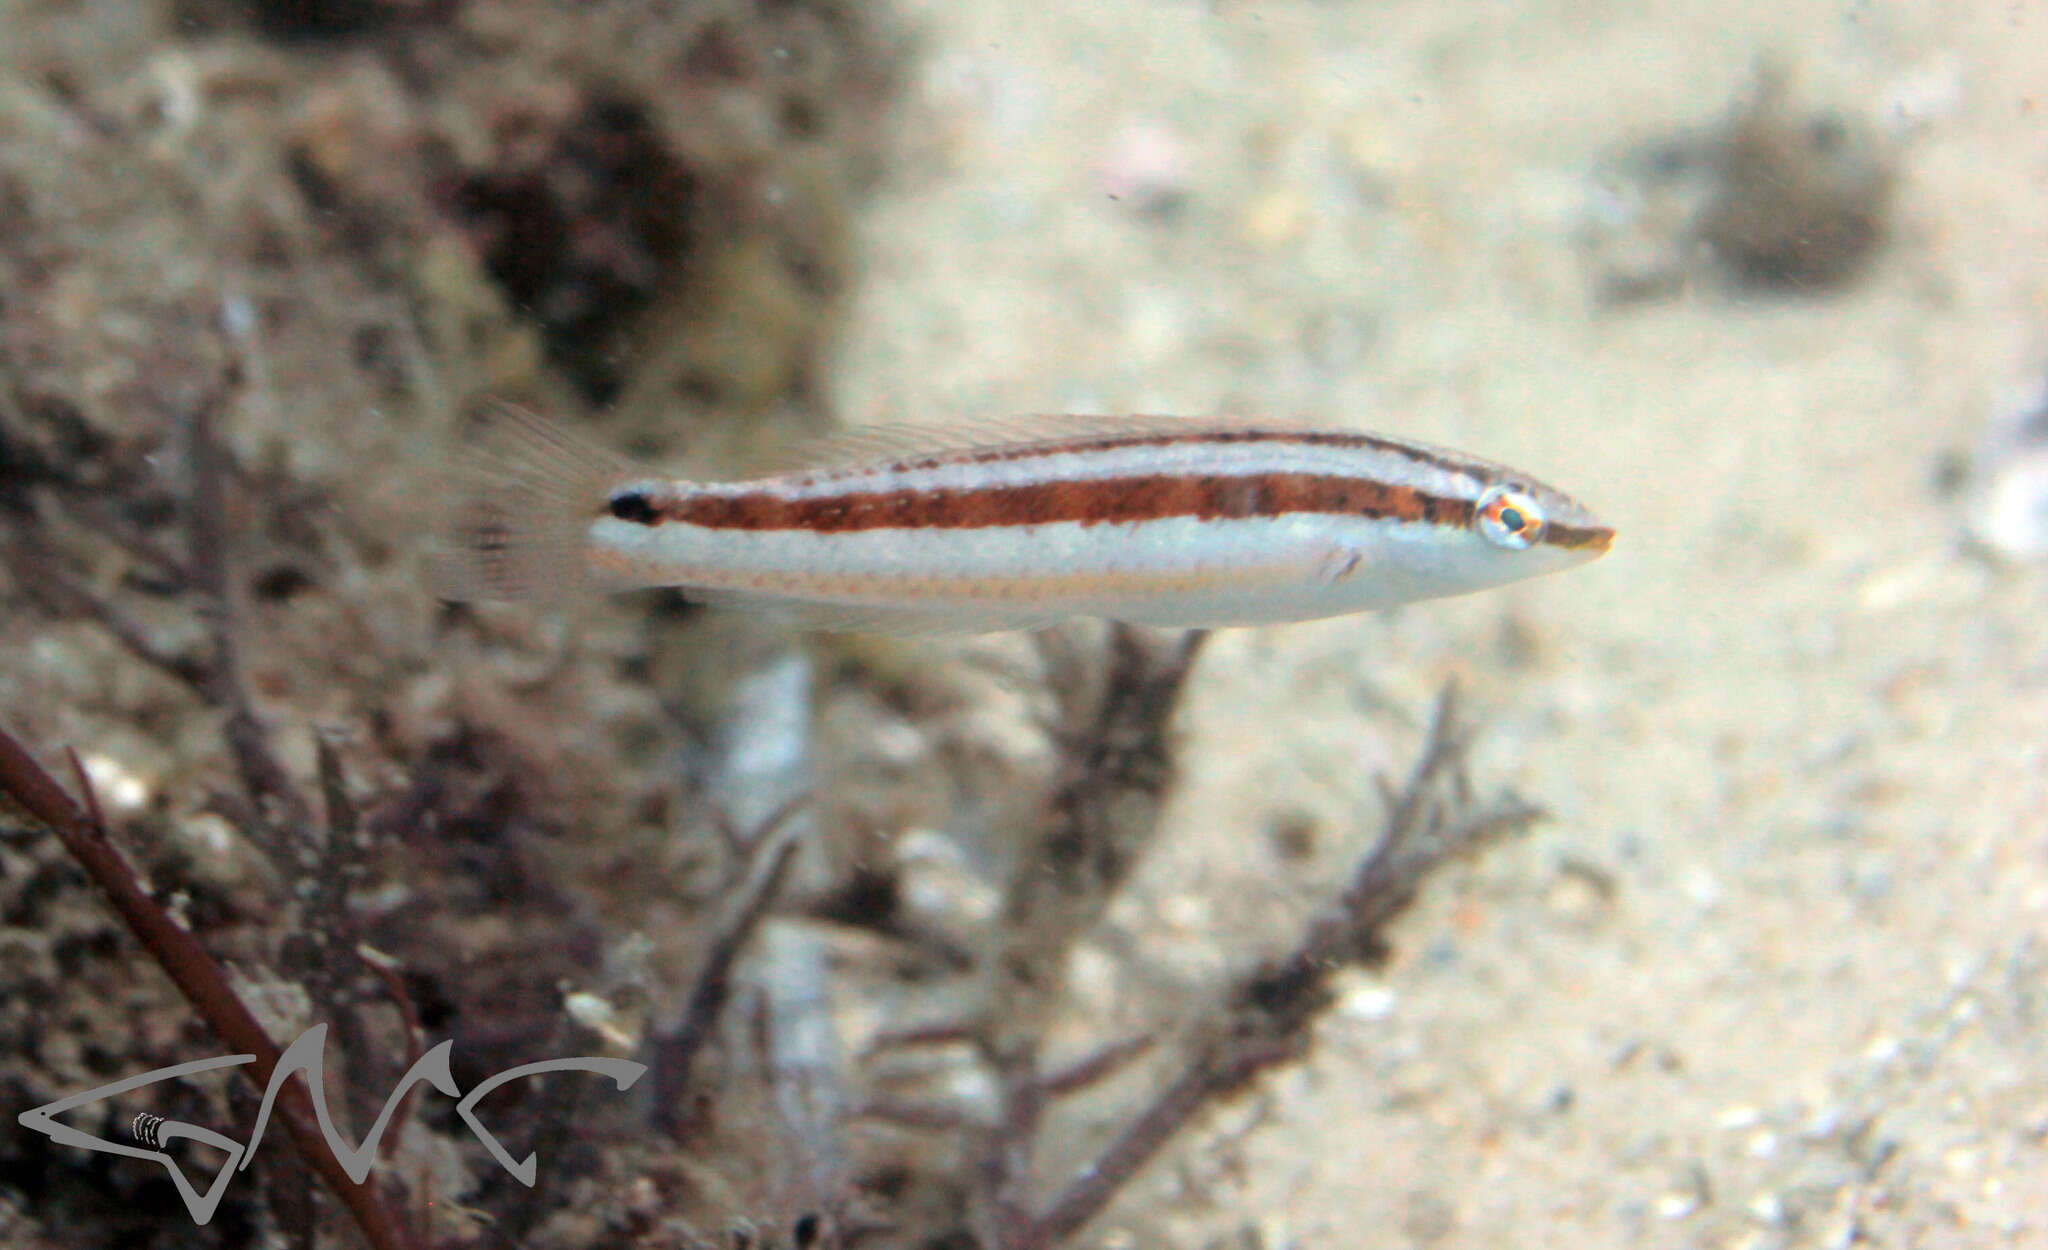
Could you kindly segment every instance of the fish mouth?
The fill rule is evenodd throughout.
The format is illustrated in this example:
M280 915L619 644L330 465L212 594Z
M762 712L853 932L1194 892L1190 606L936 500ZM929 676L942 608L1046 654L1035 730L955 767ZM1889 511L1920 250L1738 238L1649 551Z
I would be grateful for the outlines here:
M1612 528L1595 524L1587 525L1561 525L1552 523L1545 531L1542 539L1546 545L1594 556L1605 554L1610 548L1614 535Z

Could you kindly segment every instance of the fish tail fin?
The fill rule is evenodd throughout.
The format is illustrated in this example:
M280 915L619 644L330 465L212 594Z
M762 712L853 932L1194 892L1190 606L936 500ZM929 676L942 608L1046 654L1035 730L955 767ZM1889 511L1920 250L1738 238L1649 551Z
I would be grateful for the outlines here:
M592 443L529 410L491 399L463 427L461 449L453 454L452 483L453 511L428 567L433 592L443 600L558 600L615 587L594 569L588 557L588 531L614 487L648 475L625 458Z

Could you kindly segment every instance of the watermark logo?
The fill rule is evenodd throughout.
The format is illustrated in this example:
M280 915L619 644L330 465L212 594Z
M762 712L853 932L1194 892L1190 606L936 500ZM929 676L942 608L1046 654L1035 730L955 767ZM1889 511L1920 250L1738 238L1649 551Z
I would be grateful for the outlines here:
M261 1141L280 1090L294 1073L304 1073L317 1122L328 1146L351 1180L360 1185L369 1177L384 1132L411 1087L424 1082L457 1102L457 1115L502 1168L529 1188L536 1183L537 1161L533 1152L516 1161L475 1115L477 1103L511 1081L553 1072L582 1071L610 1077L621 1091L629 1089L648 1069L643 1063L598 1057L569 1057L521 1065L492 1075L464 1094L449 1069L453 1043L444 1040L416 1060L393 1089L363 1141L353 1149L336 1130L326 1103L322 1078L326 1024L307 1029L283 1052L268 1085L247 1144L203 1127L145 1112L136 1115L130 1129L139 1146L105 1140L59 1122L56 1117L76 1108L165 1081L255 1062L252 1054L231 1055L170 1066L94 1088L20 1113L18 1123L64 1146L158 1162L166 1169L196 1224L204 1226L212 1219L234 1174L248 1167ZM182 1139L221 1150L228 1158L202 1194L164 1148Z

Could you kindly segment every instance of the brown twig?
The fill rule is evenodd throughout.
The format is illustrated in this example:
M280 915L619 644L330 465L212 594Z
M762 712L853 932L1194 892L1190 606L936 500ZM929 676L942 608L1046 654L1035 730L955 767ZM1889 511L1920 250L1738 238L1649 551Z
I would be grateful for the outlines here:
M807 794L785 804L763 823L760 831L749 843L748 883L741 899L715 933L675 1028L654 1037L650 1079L653 1123L671 1136L681 1139L689 1125L683 1102L695 1063L729 997L733 965L780 892L792 863L798 840L787 831L790 821L810 801Z
M953 1045L973 1041L976 1036L973 1026L962 1021L909 1026L899 1029L879 1031L873 1038L869 1046L871 1052L899 1049Z
M1448 686L1440 697L1423 754L1402 791L1391 795L1384 835L1360 865L1343 895L1311 923L1300 942L1285 956L1245 977L1227 999L1222 1020L1204 1033L1188 1063L1097 1158L1081 1170L1048 1207L1008 1244L1029 1250L1057 1245L1086 1225L1170 1141L1202 1112L1241 1090L1259 1074L1305 1053L1312 1024L1329 1000L1328 978L1339 967L1353 962L1375 963L1385 957L1385 930L1416 898L1421 882L1439 865L1534 822L1542 811L1508 793L1473 812L1462 765L1471 732L1457 722L1454 692Z
M318 843L303 848L309 863L297 869L295 895L304 901L299 929L286 944L286 970L304 984L319 1018L330 1022L352 1114L358 1126L372 1122L378 1110L366 1070L373 1049L358 1003L356 966L358 962L356 924L348 903L351 895L364 887L371 875L365 858L371 843L348 791L338 750L330 734L315 734L317 771L325 818Z
M1458 721L1455 689L1448 685L1439 697L1423 752L1405 787L1389 795L1390 812L1382 838L1360 866L1337 905L1325 911L1276 975L1298 978L1327 975L1329 970L1344 962L1376 963L1384 958L1383 933L1388 924L1412 903L1423 880L1440 864L1525 828L1545 816L1543 809L1507 791L1475 809L1463 765L1474 731ZM1448 786L1448 802L1439 792Z
M78 521L124 550L141 563L150 567L161 581L173 587L189 586L191 574L187 561L134 523L98 496L71 495L62 499L64 506Z
M411 1071L425 1053L424 1034L416 1007L397 972L394 959L370 947L359 943L355 952L358 959L384 986L399 1014L406 1042L406 1054L403 1071ZM380 1156L389 1159L399 1150L418 1098L420 1084L414 1083L407 1087L392 1123L393 1127L380 1147Z
M198 593L208 629L210 654L195 657L169 649L118 605L63 573L24 540L9 540L0 551L26 590L40 597L55 613L92 618L138 659L192 686L210 705L227 713L224 735L256 812L257 844L288 872L296 868L290 837L309 829L310 805L270 746L267 731L248 691L241 667L239 598L235 581L227 495L228 470L216 430L217 419L241 381L241 369L232 360L215 382L182 407L192 485L187 518L187 555L183 560L124 522L103 527L99 531Z
M62 572L27 543L17 538L5 544L4 555L23 585L58 614L82 616L97 622L122 646L142 661L193 687L212 706L228 713L224 733L265 835L256 841L285 871L296 871L288 840L292 832L310 829L310 805L269 746L267 731L251 700L241 669L238 598L234 581L226 486L227 471L214 423L239 381L239 370L230 364L219 380L188 405L185 415L192 483L188 511L187 558L183 561L149 542L150 557L200 594L212 653L199 657L170 650L119 606Z
M1048 1100L1070 1095L1106 1079L1155 1047L1158 1038L1147 1033L1102 1047L1080 1060L1056 1071L1045 1074L1041 1079L1042 1094Z
M1127 1125L1114 1141L1067 1185L1042 1214L1029 1222L1014 1244L1030 1247L1056 1246L1085 1226L1151 1160L1198 1115L1266 1069L1294 1057L1299 1049L1273 1042L1261 1047L1246 1045L1240 1038L1203 1050Z
M96 804L89 795L82 809L12 736L0 729L0 789L51 831L103 892L128 929L151 954L203 1020L229 1049L256 1057L244 1070L260 1090L270 1083L282 1054L227 981L225 973L193 935L180 927L144 889L95 816ZM311 1100L300 1077L282 1087L275 1106L299 1155L340 1200L374 1250L412 1250L417 1245L409 1229L395 1218L376 1185L354 1183L328 1146L315 1121Z
M976 1040L996 1083L999 1108L996 1124L981 1141L975 1168L982 1234L992 1245L1009 1250L1026 1250L1033 1225L1030 1195L1033 1150L1049 1091L1040 1069L1039 1042L1061 988L1069 950L1092 927L1133 870L1156 827L1157 807L1173 777L1166 729L1205 633L1189 632L1163 645L1152 635L1119 625L1110 633L1110 654L1099 688L1087 699L1075 674L1062 692L1067 724L1054 729L1068 759L1044 827L1032 837L1012 871L995 951L987 966L985 1029Z
M23 590L41 601L53 615L86 617L98 623L114 640L140 660L185 683L201 687L208 679L207 664L198 658L165 648L148 630L114 603L81 585L37 552L28 542L16 536L5 543L4 554Z
M240 380L240 369L230 366L222 380L190 407L189 431L192 490L189 533L192 582L203 597L215 654L199 689L209 702L229 714L224 733L245 785L267 825L266 849L283 865L290 863L289 835L310 829L310 806L270 747L267 730L252 701L242 674L239 640L239 600L234 583L227 515L224 454L215 432L215 418Z
M971 1123L968 1113L957 1105L930 1101L919 1101L882 1096L869 1100L858 1109L859 1118L896 1124L903 1127L928 1131L957 1131Z

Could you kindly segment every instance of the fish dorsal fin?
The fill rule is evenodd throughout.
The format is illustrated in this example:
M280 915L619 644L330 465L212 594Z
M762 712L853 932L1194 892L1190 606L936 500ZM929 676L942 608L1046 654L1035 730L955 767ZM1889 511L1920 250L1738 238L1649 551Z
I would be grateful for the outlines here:
M879 463L1001 446L1021 446L1126 435L1141 436L1199 433L1223 429L1263 428L1284 430L1292 425L1284 420L1120 414L1037 414L992 419L974 418L948 422L891 422L852 427L747 456L739 471L729 476L743 477Z

